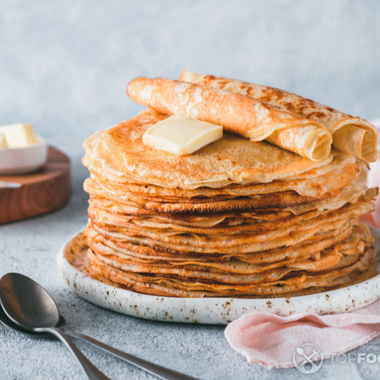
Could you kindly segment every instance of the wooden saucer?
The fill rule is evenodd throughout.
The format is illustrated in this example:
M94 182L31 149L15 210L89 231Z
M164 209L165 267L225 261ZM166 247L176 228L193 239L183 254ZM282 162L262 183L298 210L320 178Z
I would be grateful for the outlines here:
M70 162L68 157L60 151L53 147L49 147L47 162L42 168L33 173L21 175L14 175L0 176L0 181L6 181L15 182L23 185L18 188L0 188L0 224L19 220L47 213L62 207L70 199L71 189Z

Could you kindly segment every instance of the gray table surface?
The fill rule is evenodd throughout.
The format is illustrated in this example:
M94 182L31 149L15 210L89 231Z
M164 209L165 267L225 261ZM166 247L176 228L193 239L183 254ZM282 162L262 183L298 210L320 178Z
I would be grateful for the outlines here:
M224 337L224 326L174 324L137 319L101 309L79 298L68 289L58 272L56 258L61 245L86 224L87 197L81 188L88 171L80 164L82 141L96 130L106 128L137 113L143 108L129 100L125 94L126 83L137 76L177 78L184 66L194 72L219 74L286 89L329 105L345 112L372 120L380 117L380 22L380 2L376 0L319 0L254 0L184 0L136 1L66 0L62 2L14 0L0 2L0 125L25 121L33 123L36 131L69 155L72 161L73 195L67 206L56 212L38 218L0 226L0 276L11 271L20 272L33 278L46 288L56 300L71 329L91 336L130 353L202 379L299 379L307 377L296 370L268 370L261 366L248 364L245 358L231 349ZM0 379L84 379L82 372L67 350L57 340L45 340L23 335L0 326ZM354 363L338 364L327 359L320 370L309 378L365 380L379 378L380 364ZM145 379L154 377L81 343L77 343L83 352L112 379ZM380 338L376 338L352 353L380 353Z

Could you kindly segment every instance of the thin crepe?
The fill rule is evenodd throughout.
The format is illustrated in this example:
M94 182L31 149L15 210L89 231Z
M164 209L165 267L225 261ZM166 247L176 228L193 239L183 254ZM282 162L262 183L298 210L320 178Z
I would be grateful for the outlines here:
M251 297L256 296L286 296L287 293L309 289L313 292L323 291L325 287L332 289L354 283L359 279L368 279L376 274L373 265L376 254L370 247L356 262L348 266L316 273L301 272L296 276L287 276L280 280L276 279L259 283L239 284L226 284L219 282L203 282L198 278L186 278L176 275L169 276L149 274L147 275L124 271L102 262L89 250L88 255L90 262L90 274L104 282L116 283L120 286L128 288L139 292L160 295L180 296L184 297L237 296Z
M229 250L233 252L253 252L256 245L265 244L273 244L277 241L278 246L295 244L298 239L305 239L308 235L312 236L321 231L328 231L341 227L350 222L355 223L358 217L374 209L372 201L361 201L353 205L348 204L340 210L336 210L311 219L295 218L294 222L285 224L282 228L276 228L275 224L269 223L252 231L245 229L230 232L230 228L213 229L204 229L197 233L190 231L177 230L170 228L153 228L141 227L131 224L115 223L110 216L108 220L97 218L97 214L90 214L93 225L111 236L117 237L137 243L156 245L177 249L182 247L185 249L208 253L217 252L225 252Z
M332 170L329 164L339 152L335 151L324 160L315 162L291 152L265 142L253 142L231 133L225 133L222 139L206 146L190 155L178 156L143 145L142 137L146 130L158 122L168 117L153 110L146 110L135 116L107 130L95 133L84 142L86 153L82 163L92 172L116 182L123 182L155 185L167 188L194 189L200 187L220 188L232 184L245 184L255 182L265 183L285 178L298 178L315 177ZM343 154L341 164L355 163L355 158L347 154Z
M185 278L195 278L203 280L214 281L233 284L258 283L269 280L277 280L283 277L289 273L296 270L300 271L317 272L323 271L334 268L339 268L351 265L362 255L366 247L365 243L362 240L358 246L347 250L342 250L338 245L332 249L321 252L317 261L311 256L304 257L299 260L287 260L275 263L262 265L256 265L244 263L237 260L231 260L230 262L217 264L211 263L197 263L197 262L173 265L170 263L156 263L152 262L148 263L135 262L132 258L126 258L112 252L112 250L96 245L91 248L93 254L95 254L100 261L127 272L159 274L168 275L179 275Z
M163 198L168 202L191 202L196 203L195 200L203 198L224 199L232 199L240 196L248 196L256 194L265 194L292 190L303 196L317 197L327 193L333 193L349 184L356 176L365 175L364 170L364 166L357 162L347 164L347 155L334 156L334 161L330 164L331 170L328 172L319 176L294 179L274 181L269 183L256 183L244 185L231 185L215 189L206 187L201 187L193 190L189 190L177 188L169 188L152 185L144 185L133 183L112 181L112 178L103 177L101 171L95 169L97 173L92 173L90 178L96 181L110 193L117 194L122 200L124 194L129 193L137 194L142 198L148 200L158 200Z
M211 88L196 84L192 84L159 78L152 79L139 77L131 81L127 88L128 95L135 101L159 112L170 115L179 114L221 125L227 131L238 134L255 142L266 139L270 142L314 161L320 161L326 159L331 152L332 137L328 130L320 123L293 115L286 111L247 96Z
M171 234L178 233L200 234L209 236L228 235L234 235L247 232L254 233L269 230L278 230L303 221L310 220L319 216L327 214L327 212L322 213L315 210L296 216L267 221L253 218L249 219L245 218L241 218L241 223L238 219L235 225L227 225L221 223L211 227L184 226L175 222L175 219L170 223L159 223L152 221L143 223L145 219L135 220L128 215L115 214L98 208L90 201L90 206L88 210L88 214L90 218L100 224L102 223L116 226L125 227L132 230L136 229L147 230L164 230ZM344 208L358 209L360 207L365 206L360 215L364 214L373 209L373 202L364 200L359 201L354 205L347 204ZM338 210L343 212L344 210Z
M289 112L297 116L323 124L332 134L334 147L344 152L349 153L360 159L370 162L375 162L378 156L377 145L377 132L375 127L368 122L358 117L353 117L313 101L283 90L222 77L218 77L211 75L199 75L185 70L183 74L179 77L179 81L194 83L229 92L248 96L256 99Z
M116 254L132 257L137 261L146 262L154 261L176 263L193 262L202 263L207 262L216 264L229 262L231 260L237 260L251 264L260 264L273 263L285 260L298 259L309 255L314 257L322 250L331 248L347 239L354 242L355 246L358 244L360 239L371 242L373 239L370 233L361 227L360 223L354 226L349 225L342 228L316 235L304 241L298 242L294 245L290 246L284 246L256 252L240 252L232 254L229 250L223 253L218 253L214 252L210 254L202 253L191 251L169 249L156 245L152 246L140 244L136 244L121 238L116 238L104 233L98 229L89 222L85 230L89 245L92 249L96 243L108 247Z

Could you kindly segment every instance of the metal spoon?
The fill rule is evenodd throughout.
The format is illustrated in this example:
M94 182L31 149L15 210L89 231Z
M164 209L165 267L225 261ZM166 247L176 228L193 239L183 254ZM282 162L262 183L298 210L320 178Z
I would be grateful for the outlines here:
M5 313L14 323L27 330L39 333L48 333L52 334L62 341L69 349L75 357L90 380L111 380L101 372L82 354L65 333L56 327L60 321L60 315L57 306L54 301L46 291L36 283L27 277L16 273L11 273L2 277L0 284L0 301Z
M45 338L50 338L54 337L52 335L48 333L44 333L36 332L29 330L23 328L15 323L7 316L2 307L0 303L0 322L5 326L13 330L14 330L30 335L32 335ZM57 326L57 328L61 328L65 325L65 321L62 316ZM66 335L68 335L69 336L70 335L66 333Z
M165 380L197 380L197 379L186 375L149 362L111 347L85 335L68 331L65 330L65 320L61 315L59 321L54 327L64 330L67 336L85 341L100 349L144 370L152 374ZM29 278L20 274L14 273L8 273L0 280L0 299L2 307L0 307L0 320L4 325L21 332L36 335L40 335L49 336L43 332L29 329L17 322L14 318L10 319L11 316L4 306L3 299L3 289L10 287L4 285L11 283L11 288L19 288L21 283L20 279L27 284L27 290L20 291L16 290L12 293L17 293L23 303L25 298L30 298L31 289L30 284L33 284L33 289L39 289L42 304L45 298L52 301L58 313L59 311L54 301L48 293L38 284ZM18 304L18 299L16 295L12 294L14 304ZM36 309L36 303L29 308ZM11 297L7 295L5 298Z

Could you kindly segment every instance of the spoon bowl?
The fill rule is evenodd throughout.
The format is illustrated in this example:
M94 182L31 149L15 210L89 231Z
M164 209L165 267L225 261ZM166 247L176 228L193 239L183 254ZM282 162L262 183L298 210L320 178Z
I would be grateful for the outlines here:
M46 290L34 281L27 277L17 273L7 273L0 281L0 321L6 326L19 332L47 337L53 334L64 342L75 356L90 379L108 380L108 378L94 367L80 352L67 336L85 341L98 348L146 371L164 380L198 380L192 377L147 361L116 349L85 335L67 331L63 332L65 329L65 320L60 314L57 305Z
M0 284L0 298L2 307L9 318L16 324L28 330L40 328L56 327L59 323L60 315L57 305L44 288L29 278L17 273L10 273L2 277Z
M0 306L0 322L5 326L13 330L23 333L41 337L46 338L53 338L52 334L46 333L38 332L31 330L26 329L20 326L11 320L6 314L3 309L1 305ZM64 318L61 316L60 320L57 326L59 328L64 330L66 322Z
M49 294L39 284L27 277L17 273L8 273L1 278L0 283L0 301L2 308L11 321L18 326L28 331L34 332L49 333L54 335L64 343L75 357L90 380L110 380L101 372L82 354L65 333L57 327L60 320L60 314L57 305Z

